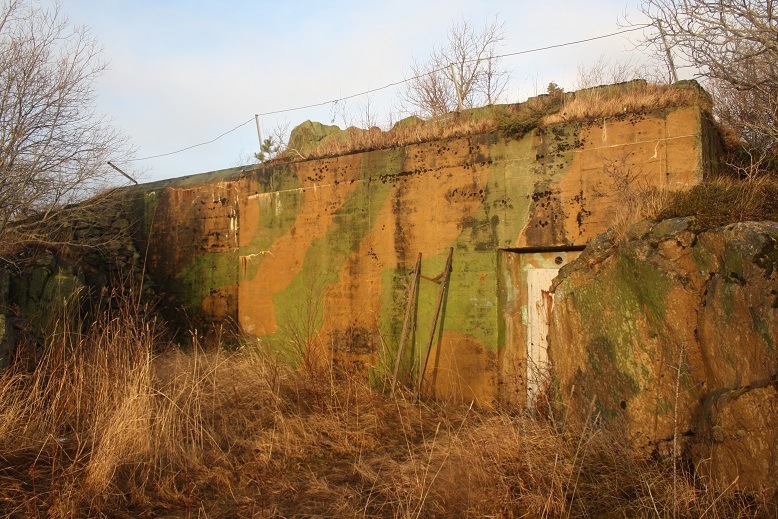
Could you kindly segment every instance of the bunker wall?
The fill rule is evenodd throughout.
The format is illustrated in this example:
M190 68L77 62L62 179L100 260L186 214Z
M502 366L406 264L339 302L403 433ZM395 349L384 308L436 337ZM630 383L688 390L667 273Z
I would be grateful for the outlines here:
M134 207L148 243L147 268L158 287L183 314L197 322L230 323L244 333L260 339L294 364L321 354L366 369L379 381L392 372L405 316L412 270L420 252L423 277L433 278L443 271L449 249L453 247L453 267L442 305L427 372L427 394L477 401L486 406L521 391L523 382L510 376L525 355L524 346L507 328L526 325L527 301L516 301L520 293L505 265L533 265L533 261L506 261L504 255L580 248L592 237L605 231L633 191L647 188L684 189L700 182L709 167L709 128L699 108L688 107L545 127L515 138L493 133L295 163L240 168L143 186L136 194ZM400 373L400 381L416 380L420 356L427 343L440 288L436 282L421 278Z

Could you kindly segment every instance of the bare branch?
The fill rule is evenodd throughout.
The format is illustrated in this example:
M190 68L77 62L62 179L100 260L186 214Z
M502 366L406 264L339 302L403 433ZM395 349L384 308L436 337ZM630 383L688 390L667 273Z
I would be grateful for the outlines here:
M100 58L101 48L84 27L73 27L61 15L57 6L48 10L25 0L16 0L0 6L0 239L9 250L15 249L8 240L24 240L18 222L34 215L43 223L61 207L81 200L105 186L115 175L107 164L109 159L120 160L127 155L126 142L95 109L95 81L104 71L107 65ZM51 241L36 235L35 240L42 242ZM38 226L35 233L40 234L45 227Z
M440 48L436 48L425 63L414 62L411 68L411 78L407 85L404 95L405 101L423 116L436 117L453 111L496 102L504 91L508 81L508 73L500 67L496 50L504 41L504 25L496 19L478 31L466 21L453 24L448 35L448 42Z
M771 0L708 1L704 0L643 0L641 10L657 26L661 25L675 60L697 69L706 86L714 93L715 111L720 121L731 128L745 144L739 167L748 169L750 178L758 169L771 164L773 168L778 160L778 130L775 125L778 112L778 19L775 2ZM660 56L661 35L657 32L645 34L645 42L655 45Z

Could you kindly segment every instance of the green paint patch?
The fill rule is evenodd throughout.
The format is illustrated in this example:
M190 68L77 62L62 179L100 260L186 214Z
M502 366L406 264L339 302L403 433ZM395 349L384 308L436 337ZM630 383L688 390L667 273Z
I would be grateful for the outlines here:
M242 279L253 279L265 257L261 252L267 251L275 240L286 234L293 225L302 207L303 197L299 189L301 185L297 176L290 172L289 167L264 168L256 172L259 185L264 189L276 189L276 191L260 193L249 202L258 204L259 226L247 245L235 251L212 253L204 253L194 257L176 274L175 292L176 300L187 311L195 315L204 299L214 291L236 284ZM254 260L245 264L245 272L239 274L240 256L254 255Z
M196 256L180 270L176 277L176 282L172 287L176 301L190 315L196 315L199 311L202 303L206 297L210 295L212 291L238 283L238 266L239 260L237 252L225 252L223 253L207 253Z
M464 230L480 228L497 235L490 238L489 243L495 243L496 247L513 247L529 218L531 201L529 194L533 192L533 181L532 170L534 162L531 157L534 137L530 134L518 140L499 140L489 147L490 159L489 172L483 205L471 216L472 224ZM490 223L493 216L499 217L499 226L493 227ZM459 239L466 243L470 238L466 234Z
M396 149L368 153L362 166L362 180L336 212L324 236L313 241L308 249L299 273L286 289L274 295L273 301L279 321L278 339L292 340L291 332L296 326L294 322L302 320L310 324L306 327L311 332L320 329L323 315L323 304L314 301L323 301L324 289L338 281L338 272L370 231L379 211L394 185L370 180L367 175L375 176L377 172L392 174L399 172L402 165L403 150Z
M382 273L382 280L381 309L379 325L381 336L385 338L386 346L380 353L378 366L370 371L371 382L377 385L386 380L390 380L393 373L401 339L409 292L412 283L413 267L406 270L388 269ZM416 333L417 329L417 311L413 311L418 302L418 286L412 300L412 311L409 317L407 337L404 346L398 374L398 382L410 386L416 378L419 357Z
M271 247L274 242L288 233L296 221L303 206L304 197L298 177L290 171L288 167L275 167L269 179L264 187L265 191L256 194L246 204L256 204L259 223L249 242L237 252L242 256L252 256L252 261L246 263L245 269L241 274L241 280L249 280L255 277L261 264L265 258L265 254Z

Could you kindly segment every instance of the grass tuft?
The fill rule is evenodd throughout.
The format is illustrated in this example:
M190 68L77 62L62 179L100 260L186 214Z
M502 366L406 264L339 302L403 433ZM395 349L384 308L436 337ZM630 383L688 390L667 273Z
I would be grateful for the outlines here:
M749 181L742 181L720 178L697 185L686 191L673 193L669 200L667 207L658 214L659 219L694 216L694 227L698 230L718 227L738 222L771 220L778 221L778 181L775 177L763 176Z
M549 125L577 121L599 119L616 116L638 114L661 109L684 106L700 106L709 112L711 108L710 97L695 83L683 83L677 86L652 84L644 81L633 81L626 83L581 90L565 97L565 101L560 110L543 118L543 125Z

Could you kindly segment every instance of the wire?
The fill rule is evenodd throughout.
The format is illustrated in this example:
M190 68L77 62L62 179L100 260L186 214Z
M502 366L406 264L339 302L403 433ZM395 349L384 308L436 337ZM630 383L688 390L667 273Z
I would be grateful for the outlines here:
M176 154L198 147L213 143L228 134L233 132L251 122L254 121L254 116L248 120L210 140L209 141L193 145L174 151L146 157L129 159L125 162L130 162L146 160L168 156Z
M446 66L421 74L398 81L390 83L380 87L322 102L301 106L259 113L258 116L266 116L325 106L388 89L441 71L445 69L450 65ZM584 39L525 50L494 56L493 59L522 55L554 49L594 41L644 29L652 25L647 24L607 34ZM174 151L146 157L130 159L126 162L141 161L173 155L212 143L248 124L256 118L252 118L208 141L190 146ZM471 63L479 60L479 58L464 61L464 63Z
M283 113L322 106L369 94L383 90L436 73L448 68L449 65L415 76L372 89L331 100L309 105L260 113L258 115L263 116ZM643 29L649 27L650 23L640 26L590 38L569 42L499 55L491 57L494 59L521 55L589 42ZM464 63L478 62L479 58L469 60L465 60Z

